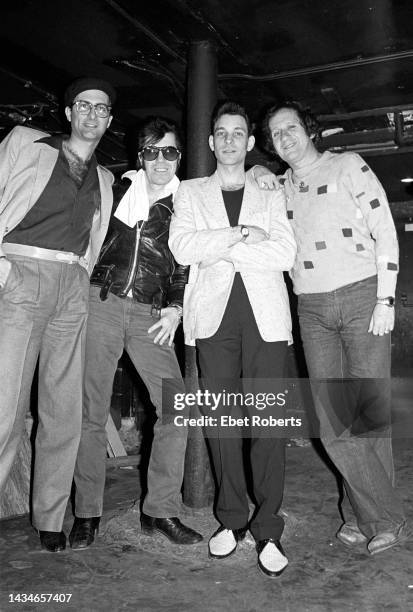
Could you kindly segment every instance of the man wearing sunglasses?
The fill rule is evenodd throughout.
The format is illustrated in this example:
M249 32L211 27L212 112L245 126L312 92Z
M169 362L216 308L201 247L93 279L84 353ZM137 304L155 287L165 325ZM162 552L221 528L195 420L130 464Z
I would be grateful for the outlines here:
M126 172L120 185L115 191L115 210L106 240L91 279L90 304L87 333L83 428L75 472L76 495L74 524L69 539L73 549L87 548L94 540L101 517L105 476L106 438L105 426L108 418L114 377L119 359L125 349L147 387L157 415L147 476L147 491L141 517L142 529L147 535L160 534L176 544L194 544L202 540L202 536L179 521L187 429L173 425L170 421L174 395L185 391L173 344L174 335L181 319L184 288L187 280L187 268L176 263L168 247L169 227L173 206L173 197L179 184L176 174L181 155L181 147L177 127L171 120L152 117L143 124L138 136L138 158L141 169Z
M112 204L112 173L97 164L94 151L112 120L111 111L116 95L112 86L100 78L81 78L71 84L65 92L65 115L71 126L70 137L53 136L27 127L15 127L0 145L0 376L2 386L0 397L0 492L5 483L14 460L23 428L34 371L39 356L38 415L33 486L33 524L39 532L42 547L51 553L65 549L66 537L61 528L71 487L81 428L82 404L83 349L85 336L89 283L88 275L92 270L107 230Z

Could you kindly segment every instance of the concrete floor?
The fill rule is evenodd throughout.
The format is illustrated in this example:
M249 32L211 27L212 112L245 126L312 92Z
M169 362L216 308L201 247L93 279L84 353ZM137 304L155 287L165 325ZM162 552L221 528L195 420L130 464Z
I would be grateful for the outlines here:
M406 612L413 609L413 541L371 558L362 547L351 551L333 537L340 523L337 505L337 488L335 478L312 447L288 447L284 509L286 528L283 542L290 561L289 567L279 579L267 579L258 572L253 541L247 539L231 559L216 562L207 558L206 542L192 547L177 547L162 539L140 535L138 506L133 506L138 486L138 472L134 469L112 469L108 471L105 504L105 517L99 538L94 546L82 552L68 550L58 554L41 552L36 534L30 526L27 515L0 521L1 576L0 595L0 610L69 610L98 612L127 610L141 612L194 612L234 610L249 612L268 610L279 612L380 612ZM409 517L413 523L413 510L411 506L413 439L397 439L394 444L399 487L404 499ZM69 603L10 603L10 593L33 593L72 594ZM199 511L187 510L185 520L208 537L216 525L210 509ZM64 529L70 531L71 517L69 511Z
M207 540L217 525L210 508L199 510L185 509L182 519L205 535L205 541L195 546L175 546L160 536L153 538L140 534L138 504L133 505L139 494L139 472L135 469L108 469L105 494L105 512L99 537L93 546L83 551L73 551L69 548L62 553L52 554L41 551L37 535L30 525L28 515L0 520L0 612L11 610L70 610L94 612L118 611L155 612L219 612L223 611L258 612L413 612L413 538L402 545L373 557L369 556L363 546L353 549L343 546L334 536L341 522L338 510L338 493L336 479L312 445L287 447L287 466L283 510L286 523L283 542L290 564L282 576L271 580L261 575L257 569L254 543L250 537L240 545L235 555L223 561L209 560L207 556ZM413 526L413 435L412 418L413 376L393 380L393 408L396 416L394 450L398 487L403 497L409 522ZM11 602L11 594L59 594L61 599L45 603ZM71 529L72 516L68 507L64 528L67 534ZM70 601L63 603L63 594L71 594Z

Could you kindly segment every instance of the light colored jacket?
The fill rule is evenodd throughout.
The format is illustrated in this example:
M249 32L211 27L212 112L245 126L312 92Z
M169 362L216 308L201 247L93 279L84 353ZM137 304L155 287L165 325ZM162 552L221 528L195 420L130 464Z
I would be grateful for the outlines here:
M222 320L236 272L241 274L261 336L266 341L292 341L289 301L282 271L288 271L293 265L296 253L296 246L291 227L286 215L284 194L280 192L260 190L253 179L247 173L243 200L239 218L239 224L258 226L270 234L270 238L257 244L237 243L230 248L230 261L220 260L234 241L234 228L230 228L217 173L211 176L182 182L176 195L170 229L169 247L178 263L191 266L188 283L185 290L183 319L186 342L193 345L195 339L210 337L216 332ZM209 261L216 262L208 266L199 265Z
M1 243L6 242L5 236L19 224L40 197L50 178L57 160L59 151L45 143L38 143L34 142L50 135L38 130L19 126L14 128L0 144L0 255L4 254L1 247ZM96 211L93 220L88 248L80 263L91 273L95 264L108 228L113 199L112 190L112 185L114 178L111 172L99 165L97 171L99 180L101 199L100 209Z

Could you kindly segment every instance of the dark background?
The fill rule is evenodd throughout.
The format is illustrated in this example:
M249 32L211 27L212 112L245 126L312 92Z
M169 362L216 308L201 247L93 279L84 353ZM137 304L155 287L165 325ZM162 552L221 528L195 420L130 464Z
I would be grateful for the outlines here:
M158 0L16 0L2 3L0 29L0 139L16 124L34 126L50 132L59 132L65 129L59 105L64 88L75 77L92 74L110 80L118 90L119 98L113 123L99 146L98 155L101 162L119 175L129 165L124 136L136 122L149 114L161 114L173 117L186 126L186 89L188 50L191 42L209 40L216 50L219 98L233 98L246 106L254 121L258 121L261 109L272 102L286 98L298 101L312 109L326 129L323 146L336 150L354 150L362 154L375 171L386 189L397 226L401 248L401 269L398 288L398 326L393 336L395 363L407 368L413 365L413 256L412 233L406 230L413 221L413 185L402 184L401 179L413 175L413 2L408 0ZM248 157L248 163L264 163L276 171L279 165L257 146ZM185 179L185 167L183 163L180 177Z

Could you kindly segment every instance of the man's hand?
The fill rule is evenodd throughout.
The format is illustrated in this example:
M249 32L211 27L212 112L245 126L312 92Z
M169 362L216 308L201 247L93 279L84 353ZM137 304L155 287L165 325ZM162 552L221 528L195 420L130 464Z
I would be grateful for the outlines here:
M378 335L382 336L392 331L394 327L395 317L394 307L389 307L384 304L376 304L372 314L368 331L369 333L373 333L373 335Z
M168 341L168 345L172 346L176 330L180 322L180 311L174 307L166 307L161 310L161 315L159 321L158 321L148 329L148 334L150 334L158 329L160 329L154 339L154 343L157 343L163 345L165 341Z
M247 225L249 232L248 237L244 240L245 244L256 244L269 239L270 235L263 229L257 226Z
M11 269L12 265L10 261L5 257L1 257L0 260L0 289L2 289L5 285L9 276Z
M247 225L243 225L249 229L249 234L247 238L238 241L247 244L258 244L258 243L269 239L270 235L266 231L261 228L257 226ZM199 270L204 269L213 265L221 261L226 261L232 263L231 252L232 246L218 258L211 259L203 261L199 264Z
M258 185L261 189L270 190L275 190L282 189L281 185L275 174L270 171L264 166L257 165L253 167L253 175Z
M202 261L197 268L201 269L199 270L207 268L221 261L226 261L232 263L231 256L231 250L232 246L223 253L218 258L214 258Z

